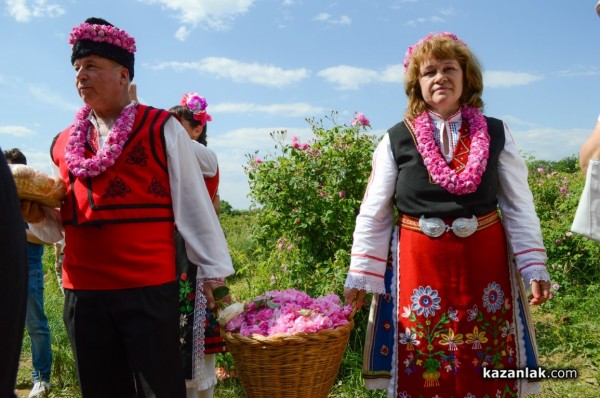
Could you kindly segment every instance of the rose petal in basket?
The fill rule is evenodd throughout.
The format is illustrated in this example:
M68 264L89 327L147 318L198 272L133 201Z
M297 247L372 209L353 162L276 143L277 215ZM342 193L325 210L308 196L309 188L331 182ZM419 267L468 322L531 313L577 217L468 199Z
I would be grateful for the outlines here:
M57 177L50 176L44 173L22 164L11 164L10 167L17 189L19 199L31 200L44 206L53 207L59 207L66 196L66 187L64 181Z

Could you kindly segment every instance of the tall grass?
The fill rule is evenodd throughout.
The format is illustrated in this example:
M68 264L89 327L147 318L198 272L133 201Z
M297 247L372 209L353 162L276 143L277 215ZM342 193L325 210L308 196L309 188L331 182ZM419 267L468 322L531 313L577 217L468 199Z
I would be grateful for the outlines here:
M576 380L550 380L542 382L542 394L537 398L600 398L600 283L559 289L552 300L533 311L542 366L549 368L576 368L580 377ZM44 253L45 285L45 304L50 323L54 361L51 381L54 387L49 397L64 397L77 398L81 397L78 386L73 359L62 319L63 296L60 290L53 270L54 258L52 246L48 246ZM251 216L246 213L232 216L222 216L222 223L236 268L244 266L249 272L232 278L230 284L234 296L242 302L256 295L256 286L264 286L265 282L257 279L266 277L251 272L253 254L256 248L250 233ZM362 346L367 309L355 317L356 326L345 354L338 378L329 398L385 398L385 391L366 391L361 376ZM25 336L17 387L28 391L21 395L26 397L31 384L31 359L29 338ZM234 377L218 383L214 398L244 398L243 389ZM218 365L233 371L235 365L230 354L218 356Z

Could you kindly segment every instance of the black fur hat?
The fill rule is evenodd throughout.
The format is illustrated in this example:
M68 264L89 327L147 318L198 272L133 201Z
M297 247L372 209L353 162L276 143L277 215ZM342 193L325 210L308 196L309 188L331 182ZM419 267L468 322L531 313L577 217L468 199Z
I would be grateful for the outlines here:
M129 76L130 80L133 80L134 74L134 53L128 51L121 46L102 41L97 41L85 39L79 39L73 45L71 59L71 63L74 64L75 60L92 55L96 55L110 59L125 67L129 70ZM101 18L88 18L84 23L95 25L107 25L113 27L115 26ZM73 32L70 36L73 37Z

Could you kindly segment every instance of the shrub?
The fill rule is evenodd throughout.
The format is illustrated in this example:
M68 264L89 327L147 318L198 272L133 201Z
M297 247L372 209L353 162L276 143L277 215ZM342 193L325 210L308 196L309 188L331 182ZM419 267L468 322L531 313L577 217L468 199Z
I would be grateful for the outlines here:
M258 209L253 233L259 248L257 253L258 267L269 276L268 286L260 286L264 290L295 288L316 296L334 292L341 293L349 261L349 255L355 222L370 171L370 159L376 144L376 137L364 133L369 127L360 123L353 125L338 125L335 112L326 119L333 123L333 127L325 128L322 120L306 119L311 126L314 137L310 142L300 143L297 137L291 137L291 142L286 142L286 131L277 131L270 134L276 142L277 153L258 158L258 152L247 156L248 162L245 168L249 179L252 207Z
M543 237L548 256L547 266L554 282L566 287L576 285L595 283L600 282L600 274L596 271L600 263L600 244L571 232L570 229L585 180L585 176L579 169L577 157L571 156L557 162L545 161L539 161L531 158L527 161L530 172L529 177L529 184L533 194L536 210L541 222Z

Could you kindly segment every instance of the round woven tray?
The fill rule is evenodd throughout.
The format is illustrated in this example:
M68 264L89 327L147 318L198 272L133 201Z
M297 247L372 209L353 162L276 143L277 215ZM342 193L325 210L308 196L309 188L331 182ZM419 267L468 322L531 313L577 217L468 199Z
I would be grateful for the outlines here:
M10 167L16 186L19 199L31 200L44 206L53 207L59 207L64 199L66 194L66 186L62 179L48 175L42 172L35 170L28 166L20 164L11 164Z
M336 378L349 337L354 324L351 320L347 325L314 333L299 333L291 335L279 335L266 337L261 335L243 336L237 333L224 332L223 337L235 362L236 372L247 398L327 398Z

